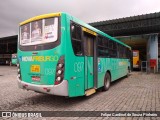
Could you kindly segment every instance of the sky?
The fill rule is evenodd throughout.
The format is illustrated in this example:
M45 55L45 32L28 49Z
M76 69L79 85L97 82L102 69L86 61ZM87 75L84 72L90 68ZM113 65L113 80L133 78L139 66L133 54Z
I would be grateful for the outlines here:
M160 12L160 0L3 0L3 3L1 0L0 6L1 10L0 11L0 38L15 35L19 34L18 33L18 27L19 23L25 20L38 15L57 12L66 12L78 18L87 23L88 23L107 20L126 17L151 13Z

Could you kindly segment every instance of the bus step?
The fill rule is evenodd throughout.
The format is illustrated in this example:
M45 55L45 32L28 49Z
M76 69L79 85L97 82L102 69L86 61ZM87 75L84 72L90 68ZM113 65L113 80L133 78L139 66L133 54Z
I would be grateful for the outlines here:
M96 91L97 90L93 88L93 89L86 90L85 93L86 96L89 96L95 93Z

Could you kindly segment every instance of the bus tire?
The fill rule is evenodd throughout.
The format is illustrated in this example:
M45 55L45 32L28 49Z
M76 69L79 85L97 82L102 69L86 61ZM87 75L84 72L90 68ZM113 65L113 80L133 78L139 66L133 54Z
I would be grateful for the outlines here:
M109 90L110 85L111 81L111 77L109 73L107 72L105 75L104 82L103 91L105 91Z
M130 68L128 66L127 75L125 76L129 77L130 72Z

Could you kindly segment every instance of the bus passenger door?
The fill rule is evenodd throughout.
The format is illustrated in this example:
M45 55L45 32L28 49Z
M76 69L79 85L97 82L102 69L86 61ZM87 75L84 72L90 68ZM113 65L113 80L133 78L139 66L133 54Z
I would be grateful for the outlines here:
M94 86L94 61L93 63L94 59L94 41L96 37L96 36L93 35L86 32L83 33L84 39L84 51L85 57L84 55L85 59L84 57L85 63L85 90L88 89L93 88Z

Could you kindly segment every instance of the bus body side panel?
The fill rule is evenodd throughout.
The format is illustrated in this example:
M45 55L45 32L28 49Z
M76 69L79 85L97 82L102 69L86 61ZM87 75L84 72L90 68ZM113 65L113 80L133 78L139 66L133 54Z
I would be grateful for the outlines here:
M110 58L98 58L98 88L102 87L104 84L104 80L105 74L107 70L110 70L110 64L109 66L110 62Z
M118 64L119 60L116 58L110 58L110 64L109 64L111 68L110 67L111 71L110 70L111 74L111 81L113 81L117 79L118 77L119 79L118 72L119 74L118 69Z
M65 61L66 65L65 74L66 72L65 77L68 81L68 89L69 97L81 96L84 95L84 58L82 55L81 57L75 56L72 48L71 36L70 27L70 22L72 19L72 17L68 15L66 15L66 28L65 26L66 32L66 42Z
M111 67L112 79L112 81L114 81L122 77L127 75L128 69L128 59L113 59L115 58L111 59L111 65L110 63Z
M123 77L127 75L128 71L128 65L129 67L128 63L128 59L122 59L124 58L120 59L119 58L118 64L118 68L119 68L118 72L119 74L117 79Z
M98 58L98 88L102 87L104 84L104 80L105 74L108 70L110 72L111 76L111 81L114 81L126 75L127 75L129 63L128 64L128 59L119 59L115 58L117 59L113 58Z

